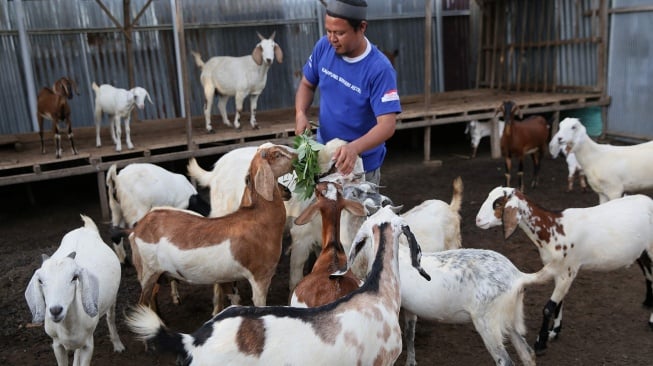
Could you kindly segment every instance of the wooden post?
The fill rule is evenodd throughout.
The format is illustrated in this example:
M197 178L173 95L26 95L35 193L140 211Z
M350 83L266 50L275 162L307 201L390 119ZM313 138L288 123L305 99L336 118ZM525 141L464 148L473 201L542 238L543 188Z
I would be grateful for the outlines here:
M428 110L430 106L431 92L432 66L432 5L431 0L425 0L425 26L424 49L424 59L425 63L424 76L425 83L424 88L424 105L425 115L428 116ZM425 127L424 136L424 161L430 161L430 127Z
M182 77L182 87L184 98L185 113L187 138L187 150L194 150L195 148L192 141L192 125L190 101L188 74L187 59L187 53L185 45L185 36L183 20L183 9L181 0L175 0L175 14L176 34L179 44L181 79Z

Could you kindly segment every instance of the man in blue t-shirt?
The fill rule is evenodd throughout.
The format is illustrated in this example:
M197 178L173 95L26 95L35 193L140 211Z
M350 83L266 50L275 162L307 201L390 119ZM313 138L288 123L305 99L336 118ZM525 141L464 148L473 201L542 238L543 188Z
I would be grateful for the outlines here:
M296 124L295 133L300 134L310 127L306 112L312 103L317 86L320 91L319 124L317 140L323 144L337 137L348 142L337 150L334 157L336 167L342 174L349 174L353 169L358 156L362 157L367 181L380 184L380 169L386 153L385 143L394 133L396 125L396 115L402 111L397 88L395 70L385 55L365 37L367 3L363 0L331 0L326 7L325 23L326 35L317 42L309 58L303 68L303 76L296 93L295 107L296 111Z

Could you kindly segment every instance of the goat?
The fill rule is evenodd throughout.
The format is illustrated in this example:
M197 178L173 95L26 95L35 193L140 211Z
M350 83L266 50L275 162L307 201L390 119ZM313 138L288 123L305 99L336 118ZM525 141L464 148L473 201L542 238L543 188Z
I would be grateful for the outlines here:
M398 319L401 300L397 259L398 236L402 234L409 236L412 264L426 279L429 275L420 267L420 248L406 224L385 206L369 218L361 228L349 254L348 264L365 255L371 270L362 286L346 296L328 304L313 308L298 308L282 306L258 307L231 306L201 326L194 334L181 334L169 330L152 310L141 306L127 316L127 325L141 339L157 345L155 349L163 351L170 350L177 354L177 361L190 365L215 365L227 363L242 365L306 365L318 363L328 365L392 365L398 357L402 348L401 331Z
M267 143L261 146L251 162L240 207L237 211L223 217L206 218L191 212L169 208L154 209L144 216L129 235L134 263L142 289L139 303L156 308L156 295L155 286L159 277L165 273L174 278L193 284L212 284L246 279L251 284L254 304L258 306L265 305L269 285L274 274L281 254L283 230L286 216L282 198L276 180L280 176L291 171L293 159L298 155L294 150L285 146Z
M491 136L492 132L492 123L489 121L482 122L477 120L473 120L467 123L464 133L470 135L471 141L472 151L471 158L475 158L477 154L477 150L481 140L484 137ZM498 120L499 137L502 136L505 123L503 120Z
M187 178L180 174L173 173L157 165L149 163L134 163L126 165L118 174L116 163L107 170L106 183L111 214L112 236L113 247L121 263L125 263L126 255L119 231L119 227L133 228L138 221L149 211L154 207L167 206L192 210L204 216L208 216L210 208Z
M443 250L456 249L461 247L462 243L460 228L461 221L460 212L462 201L464 187L461 177L456 177L452 183L453 189L452 197L449 204L443 201L435 199L427 200L401 215L407 222L422 248L426 252L435 252Z
M520 119L523 119L522 113L519 107L513 101L504 101L497 109L495 115L503 114L505 122L502 136L500 141L501 153L505 162L505 186L510 187L512 159L514 156L519 160L518 173L520 190L524 192L523 171L524 155L531 155L533 166L533 177L531 183L531 188L535 188L538 183L538 177L541 161L547 148L547 141L549 134L549 127L544 117L538 115L529 117L523 121L515 122L515 115L519 115Z
M73 98L73 90L78 96L79 94L76 83L71 79L67 77L62 77L54 83L52 88L42 88L39 92L37 98L37 117L41 147L41 153L45 155L45 149L43 137L43 122L45 118L51 121L54 134L55 150L55 155L57 159L61 158L62 152L60 130L59 125L60 121L65 121L73 155L77 155L78 153L75 147L72 129L72 124L70 116L71 110L67 100Z
M133 108L144 109L146 97L151 104L153 103L147 90L141 87L135 87L129 90L118 88L108 84L104 84L99 86L93 81L92 86L96 96L95 105L96 147L101 147L100 130L103 112L109 114L111 136L117 152L122 151L121 138L121 126L120 119L124 118L125 136L125 141L129 150L134 148L130 135L130 121Z
M526 285L544 282L552 277L552 271L546 267L534 274L525 274L520 271L504 256L494 251L479 249L457 249L422 254L422 267L431 277L431 281L424 281L412 268L407 248L402 245L399 249L399 270L401 282L401 306L404 312L405 322L404 332L407 346L406 365L416 365L414 342L416 321L418 317L431 321L450 323L473 323L489 352L497 365L513 365L512 361L503 344L504 337L508 336L524 365L535 365L534 354L524 338L526 331L523 314L523 303L524 289Z
M68 351L74 351L74 365L90 365L94 347L93 334L100 318L105 314L110 338L115 352L122 352L125 348L119 337L115 323L115 313L116 299L121 277L120 264L116 256L102 240L95 224L89 217L81 215L84 226L69 232L64 236L59 247L51 257L43 254L43 262L40 268L36 270L25 291L25 297L33 317L32 323L45 323L45 331L53 340L52 345L58 366L68 366Z
M568 153L574 153L579 163L583 167L589 186L598 194L600 204L620 197L627 193L634 193L653 188L653 172L650 168L650 158L653 154L653 141L630 146L615 146L607 144L599 144L595 142L588 136L585 128L577 118L565 118L559 125L559 131L552 137L551 145L555 144Z
M644 304L653 307L653 294L650 258L653 258L653 200L646 195L635 195L613 200L597 206L585 208L569 208L559 212L547 210L536 204L520 191L512 188L498 187L491 191L479 210L476 219L476 225L483 229L503 225L505 238L510 237L519 226L537 247L543 263L555 265L555 288L543 311L543 322L535 346L536 352L541 353L546 349L548 339L556 338L561 330L562 310L563 300L580 269L610 271L631 265L636 260L642 265L647 281L647 297ZM555 321L549 330L549 323L553 315ZM653 328L653 312L648 324Z
M556 139L552 139L549 145L549 149L551 156L555 159L561 151L565 157L566 162L568 170L568 178L566 192L572 192L575 179L578 177L578 180L581 187L581 191L585 192L587 188L587 183L584 171L578 162L574 153L572 152L568 152L561 148Z
M308 206L302 214L294 220L296 225L303 225L311 221L319 210L322 220L322 249L310 273L299 282L292 293L290 305L302 307L314 307L334 301L358 288L361 281L349 270L344 275L333 278L330 275L345 266L347 260L344 248L340 240L340 220L342 210L348 210L352 215L365 216L365 208L358 202L343 198L342 186L332 182L319 182L315 188L315 202Z
M239 57L223 56L212 57L205 63L201 60L201 55L197 52L192 52L197 66L202 70L200 77L204 89L205 101L204 113L207 133L213 132L211 121L211 112L212 102L217 89L218 95L218 106L224 125L232 126L227 116L226 105L229 98L235 96L236 113L234 119L233 125L236 129L240 129L240 115L245 97L250 95L250 123L253 129L259 129L255 117L258 98L266 85L268 71L273 62L273 55L280 64L283 60L283 52L281 48L274 40L276 31L267 39L257 32L260 41L253 50L251 56L243 56Z

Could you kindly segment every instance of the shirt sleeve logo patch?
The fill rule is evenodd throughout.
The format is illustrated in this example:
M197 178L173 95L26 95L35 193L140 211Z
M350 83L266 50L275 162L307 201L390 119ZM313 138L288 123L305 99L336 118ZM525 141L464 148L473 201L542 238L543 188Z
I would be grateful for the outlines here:
M381 103L382 102L399 101L400 99L398 93L396 89L391 90L387 91L386 91L381 99Z

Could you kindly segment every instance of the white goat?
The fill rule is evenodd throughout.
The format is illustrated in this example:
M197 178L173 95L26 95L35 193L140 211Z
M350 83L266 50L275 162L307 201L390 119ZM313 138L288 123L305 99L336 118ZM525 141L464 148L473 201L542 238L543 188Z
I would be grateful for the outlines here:
M115 311L116 299L121 277L120 264L116 256L102 240L95 224L88 216L80 215L85 226L69 232L64 236L58 250L50 257L44 254L42 265L33 275L24 294L35 323L45 322L45 332L54 340L52 345L58 366L68 366L68 351L74 351L74 365L90 366L94 345L93 334L100 318L106 315L110 339L116 352L122 352L125 348L119 337L115 323Z
M401 215L407 222L422 248L426 252L437 252L443 250L456 249L462 246L460 227L461 220L460 211L462 203L463 191L463 183L461 177L456 177L453 182L453 191L450 203L435 199L427 200Z
M482 138L485 137L491 136L492 132L492 126L491 121L485 121L471 120L467 125L465 130L465 134L469 134L471 139L472 152L471 157L474 158L476 157L478 147ZM505 124L504 120L498 120L499 137L502 136Z
M294 150L285 146L267 143L261 146L251 162L245 190L239 209L233 213L222 217L206 218L188 211L169 208L154 209L142 218L129 236L132 250L133 261L142 289L139 303L156 307L156 295L155 286L159 277L165 273L174 278L193 284L209 284L248 280L252 288L254 304L260 306L266 303L267 292L281 255L282 238L286 216L282 196L276 178L291 171L293 159L297 156Z
M392 365L402 350L401 330L398 319L401 299L397 258L398 236L402 233L411 234L404 222L387 208L382 208L361 227L349 256L350 265L358 256L366 256L371 270L364 284L357 290L334 302L316 308L297 308L281 306L269 307L230 307L207 322L197 331L192 334L181 334L168 330L154 312L144 307L139 307L128 316L127 323L131 330L143 340L156 343L155 350L175 350L178 360L190 365L217 365L227 363L241 365ZM420 267L420 249L413 237L410 241L412 263L424 276L429 277Z
M111 214L111 223L114 228L132 228L153 207L167 206L195 211L205 216L209 215L209 207L186 177L180 174L173 173L157 165L148 163L133 163L126 166L117 174L117 165L113 164L107 171L106 182ZM121 236L112 234L113 247L121 263L125 263L126 255Z
M511 188L498 187L491 191L479 210L475 224L482 229L503 225L505 238L509 237L519 226L537 247L543 263L555 265L555 288L543 311L543 321L535 346L536 352L543 352L546 348L547 340L556 338L561 330L562 302L571 285L581 268L600 271L610 271L629 266L636 260L641 264L647 278L647 301L649 306L653 305L653 298L648 298L651 293L651 271L650 260L645 261L641 259L653 258L653 200L645 195L628 196L589 208L571 208L560 211L549 211L534 203L521 192ZM653 329L653 312L649 320L649 324ZM549 324L553 315L554 323L549 330Z
M550 144L558 144L564 151L575 153L577 160L583 168L589 185L599 196L600 204L621 197L625 193L634 193L653 188L653 171L650 167L650 158L653 154L653 141L630 146L615 146L607 144L599 144L595 142L588 136L585 128L577 118L565 118L559 125L559 130L553 137Z
M551 154L554 159L558 156L559 152L562 152L565 157L566 162L568 169L568 173L567 192L573 191L573 186L575 178L578 177L579 183L583 192L585 192L587 188L587 183L584 171L578 162L574 153L572 152L568 152L564 149L561 149L559 144L557 140L552 139L549 144L549 149Z
M283 53L281 48L274 40L275 32L267 39L257 32L260 41L253 50L251 55L238 57L224 56L213 57L204 64L199 53L192 52L197 66L202 70L200 77L204 89L205 101L204 113L207 133L213 132L211 121L211 108L216 89L218 93L218 106L224 125L232 126L227 116L226 105L230 96L235 96L236 113L234 119L233 125L236 129L240 128L240 115L245 97L250 95L250 123L253 129L257 129L258 125L255 118L258 98L266 85L268 71L273 62L273 57L281 64L283 60Z
M118 88L108 84L98 86L94 81L91 86L95 93L95 105L96 147L101 147L100 130L103 112L109 114L111 136L115 146L115 150L119 152L122 150L121 139L121 126L120 119L124 118L125 135L125 139L128 149L134 148L130 135L130 123L132 110L135 106L139 109L144 109L145 97L151 103L153 103L146 89L139 87L135 87L129 90Z
M526 331L523 314L523 298L525 285L544 282L552 277L551 271L546 267L537 273L531 274L522 273L504 256L491 250L473 249L462 249L448 250L436 253L423 253L421 265L431 277L431 281L424 281L412 267L407 247L401 245L399 251L399 268L401 283L402 307L406 320L404 333L407 345L406 365L416 365L414 344L415 328L417 318L448 323L473 323L493 359L497 365L513 365L512 361L503 344L504 337L509 337L523 364L528 365L535 365L534 354L524 338Z

